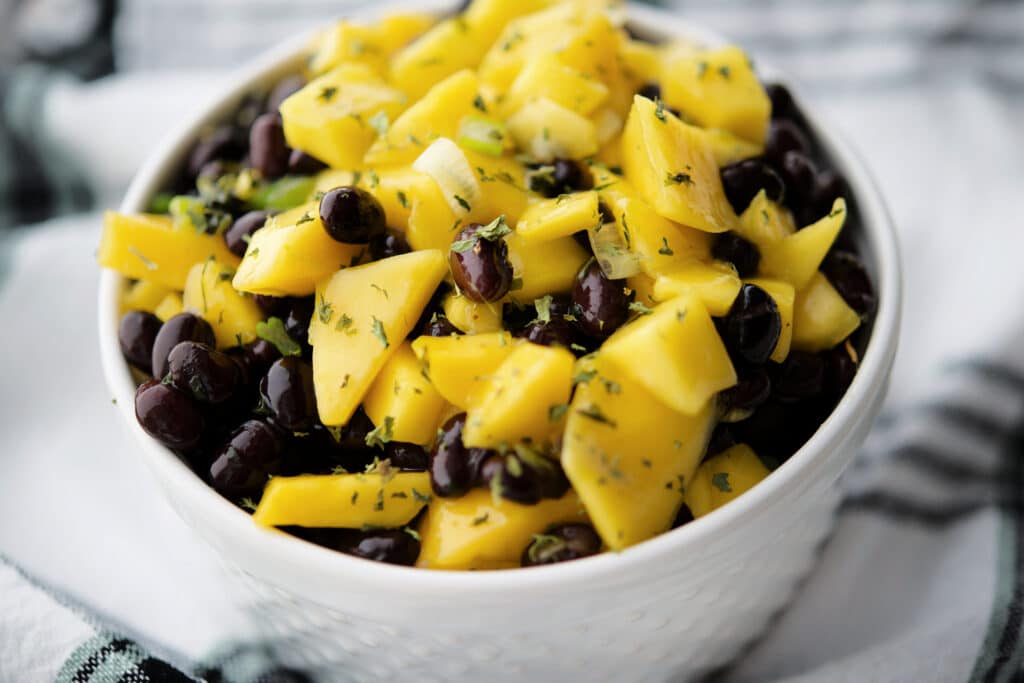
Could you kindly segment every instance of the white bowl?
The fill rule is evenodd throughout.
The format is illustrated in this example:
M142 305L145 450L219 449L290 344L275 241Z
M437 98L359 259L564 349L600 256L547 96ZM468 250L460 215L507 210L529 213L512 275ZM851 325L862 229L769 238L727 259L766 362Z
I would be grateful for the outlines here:
M697 521L623 551L547 567L485 572L443 572L384 565L343 555L255 526L250 517L216 494L170 452L148 437L137 424L133 412L134 383L119 350L116 331L123 279L113 271L103 273L99 295L99 329L105 377L123 415L139 439L141 454L179 515L218 552L252 590L251 610L284 663L309 669L325 680L652 681L692 679L733 659L789 601L799 580L809 571L831 526L839 495L836 480L863 441L883 399L897 343L900 291L897 243L884 204L863 163L811 107L801 105L824 148L852 188L862 220L861 246L879 293L878 315L857 376L836 409L804 447L749 493ZM140 212L178 168L201 127L225 118L247 92L260 89L301 65L306 37L281 45L241 72L223 97L161 144L132 183L120 210ZM689 37L711 45L723 39L668 12L635 6L630 8L630 24L653 36ZM365 17L396 7L386 3Z

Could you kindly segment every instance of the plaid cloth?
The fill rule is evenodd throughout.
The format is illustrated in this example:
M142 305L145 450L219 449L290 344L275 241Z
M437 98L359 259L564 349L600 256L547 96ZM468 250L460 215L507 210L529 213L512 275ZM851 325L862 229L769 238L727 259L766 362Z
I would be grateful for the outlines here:
M696 0L667 3L749 47L755 58L784 68L865 153L891 204L905 250L907 292L903 339L886 410L855 466L843 480L846 495L833 536L795 601L758 643L715 679L723 681L1024 681L1024 353L1019 350L1024 279L1020 267L1020 188L1024 161L1024 3L1009 1ZM0 523L0 633L0 681L175 681L186 675L226 681L301 680L299 673L275 670L264 648L246 629L215 562L166 509L151 502L157 494L120 433L95 366L92 250L96 242L98 219L87 215L0 237L0 313L6 324L2 377L18 390L0 392L0 425L6 441L0 496ZM95 122L98 110L120 134L157 135L153 102L167 89L169 71L233 64L275 40L343 11L341 1L201 0L123 2L113 42L122 72L75 91L82 98L64 101L70 82L35 63L12 68L7 35L13 25L0 11L4 133L0 133L0 226L20 224L87 205L59 160L38 150L61 139L60 151L104 132L97 127L81 131L30 112L63 110ZM95 175L116 168L106 181L124 183L146 149L126 144L75 158L88 193L96 195ZM35 153L12 152L10 130ZM202 100L203 91L178 87L176 97ZM46 179L34 200L26 196L41 173ZM102 107L85 96L105 87ZM76 335L53 335L54 320ZM125 97L115 86L133 77ZM190 51L178 49L188 34Z

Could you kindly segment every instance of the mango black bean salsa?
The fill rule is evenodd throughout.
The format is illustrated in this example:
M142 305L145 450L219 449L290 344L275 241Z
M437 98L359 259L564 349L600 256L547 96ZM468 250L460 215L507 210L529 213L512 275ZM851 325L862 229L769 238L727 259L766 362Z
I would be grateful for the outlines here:
M234 116L202 133L167 193L154 196L148 214L106 214L98 262L126 277L119 343L138 383L134 409L142 429L181 456L204 482L262 524L351 556L436 569L496 569L560 562L626 548L705 515L749 490L798 450L832 411L855 375L876 304L872 282L855 246L858 228L845 181L829 164L786 86L762 83L740 48L647 42L628 31L623 5L605 0L474 0L456 16L393 15L368 25L342 20L315 39L306 68L243 100Z

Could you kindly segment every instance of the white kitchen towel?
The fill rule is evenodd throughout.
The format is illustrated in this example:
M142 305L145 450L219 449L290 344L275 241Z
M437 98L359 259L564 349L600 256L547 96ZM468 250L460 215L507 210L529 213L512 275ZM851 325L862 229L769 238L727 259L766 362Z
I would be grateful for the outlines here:
M779 65L852 140L876 174L892 209L903 246L906 286L903 340L885 416L845 484L848 493L834 536L791 608L722 678L739 681L1005 681L1021 679L1024 607L1024 526L1021 522L1021 436L1024 311L1020 203L1024 185L1024 3L1003 1L698 0L678 3L679 12L722 31L750 49L756 60ZM171 512L138 460L103 387L94 332L98 215L59 220L0 238L0 318L3 322L0 416L0 681L48 681L88 661L88 669L66 680L137 680L150 655L192 674L239 651L223 678L252 681L263 655L216 559ZM142 34L152 45L147 71L120 75L94 86L58 85L39 98L32 129L109 188L119 188L164 125L215 90L216 73L168 76L166 69L195 66L162 30L150 30L166 3L140 0L126 5L125 55ZM215 26L242 4L251 9L253 45L276 40L274 10L319 23L328 2L294 0L288 4L184 1L174 4L180 16ZM221 51L224 62L245 56Z

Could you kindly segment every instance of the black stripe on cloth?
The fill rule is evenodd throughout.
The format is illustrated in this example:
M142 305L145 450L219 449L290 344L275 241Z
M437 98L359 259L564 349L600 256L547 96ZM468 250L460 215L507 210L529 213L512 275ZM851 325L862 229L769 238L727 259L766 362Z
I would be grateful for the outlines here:
M92 652L74 673L71 679L73 683L88 683L89 679L99 666L113 653L125 651L133 643L127 639L110 636L102 636L99 638L106 638L107 642ZM94 639L86 643L85 647L95 648L99 641Z
M870 491L844 499L840 507L840 514L861 512L877 514L896 521L911 523L927 528L941 529L960 522L979 513L993 508L1011 511L1015 514L1024 513L1024 498L1009 496L998 499L978 499L936 504L909 500L904 495L881 491Z

